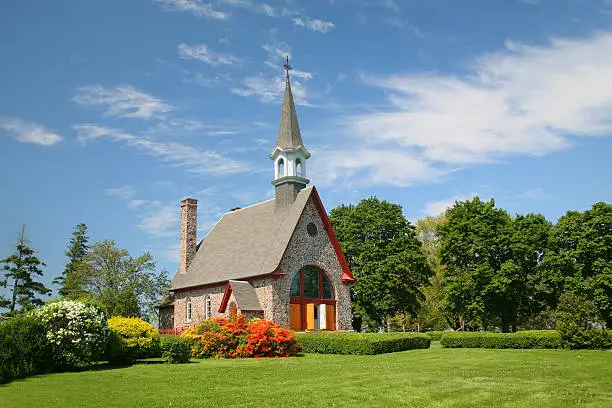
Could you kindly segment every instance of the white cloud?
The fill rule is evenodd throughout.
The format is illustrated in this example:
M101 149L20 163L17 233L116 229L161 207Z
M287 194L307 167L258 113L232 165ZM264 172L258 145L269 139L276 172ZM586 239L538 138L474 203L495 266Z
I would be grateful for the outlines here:
M153 0L168 11L188 12L198 16L202 16L219 20L227 20L231 15L229 12L225 12L215 9L211 3L205 3L200 0Z
M275 42L271 44L267 44L263 45L263 49L268 52L269 56L269 62L273 64L272 61L276 61L280 59L284 60L287 56L291 59L291 48L287 43L283 42Z
M229 54L217 53L210 49L207 45L203 44L193 46L182 43L178 46L179 56L183 59L195 59L213 66L226 65L240 65L243 61L242 59Z
M40 125L22 120L17 118L5 117L0 117L0 129L3 129L14 136L16 140L25 143L30 143L48 146L58 143L63 139L60 135Z
M254 96L264 103L269 103L281 101L285 87L285 78L276 77L272 78L262 75L248 77L244 80L241 87L232 88L231 92L238 95L247 97ZM307 98L307 89L302 81L292 80L291 87L295 103L299 105L309 105Z
M180 216L179 204L162 204L158 202L151 202L148 211L140 216L138 227L140 228L149 234L156 237L176 236L179 230Z
M365 82L386 92L388 103L386 108L346 117L342 122L353 145L363 146L378 155L380 150L392 148L399 152L418 152L418 159L424 161L423 167L438 169L491 162L513 155L543 155L570 147L574 138L584 136L609 136L612 132L612 59L612 33L600 33L584 39L552 39L548 45L528 46L508 41L503 51L479 56L469 66L469 70L461 75L421 74L408 74L385 77L361 76ZM395 174L389 171L389 180L393 180ZM355 167L367 168L367 163ZM370 183L377 179L369 177Z
M265 14L271 17L274 17L276 14L275 9L271 6L267 4L263 4L261 7L261 8L264 13Z
M400 186L407 186L423 182L436 180L450 171L435 168L417 154L409 152L379 148L373 150L363 145L353 147L349 149L328 149L324 148L312 149L313 163L309 166L311 170L311 178L321 185L341 185L345 188L362 185L375 185L390 184Z
M248 170L248 164L236 161L213 151L204 151L183 144L172 142L160 142L137 136L114 129L107 128L91 124L82 124L74 126L77 132L79 141L83 143L100 139L105 139L122 143L155 157L162 162L169 163L174 166L184 166L191 172L205 174L231 174Z
M328 32L335 27L334 22L317 19L312 19L306 16L303 17L297 17L293 19L294 24L298 26L307 28L313 31L324 33Z
M134 209L142 206L147 201L135 198L136 190L130 186L123 186L116 188L110 188L105 190L105 193L110 196L118 198L123 201L127 203L129 207Z
M449 198L437 201L427 203L422 211L426 216L437 216L445 211L454 205L456 201L463 201L470 200L474 197L478 195L477 193L472 193L467 195L459 195L453 196Z
M173 110L172 106L153 96L139 91L133 87L128 85L120 85L108 88L98 85L91 85L78 88L73 99L77 104L84 106L101 107L104 111L104 115L114 117L147 119L159 117L164 113Z

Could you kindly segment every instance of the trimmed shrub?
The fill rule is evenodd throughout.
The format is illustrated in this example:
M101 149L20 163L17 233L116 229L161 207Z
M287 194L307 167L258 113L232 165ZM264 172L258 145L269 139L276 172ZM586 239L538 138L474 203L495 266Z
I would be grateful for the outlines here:
M403 332L399 333L309 333L297 335L298 342L302 345L304 352L309 353L332 354L347 354L370 355L403 351L414 349L425 349L429 348L431 341L430 337L421 333L414 333Z
M553 330L543 330L539 331L522 331L514 333L473 332L447 332L443 334L440 341L442 347L451 348L483 348L506 349L549 349L561 347L561 339L559 333Z
M100 358L106 342L108 332L106 324L106 318L103 312L95 307L86 305L76 301L59 301L42 306L42 307L32 312L33 316L42 322L45 328L45 335L50 347L54 365L58 369L86 366Z
M32 315L20 315L9 319L0 325L0 384L8 381L14 378L22 378L34 374L50 370L53 367L50 350L46 337L46 332L45 327L41 321Z
M165 362L174 364L190 362L192 341L187 338L174 335L162 335L160 338L160 344L161 356Z
M440 340L442 336L445 332L443 331L431 331L423 333L430 337L432 341L440 341Z
M180 336L193 340L191 356L195 358L207 358L211 357L222 358L275 357L284 357L296 355L298 348L293 332L281 328L273 322L262 319L254 319L246 323L244 316L239 315L230 319L219 318L206 321L185 330Z
M563 347L571 349L593 349L604 348L608 345L607 332L601 329L602 324L599 320L598 310L592 302L578 295L571 292L566 292L561 295L557 311L557 329L561 336L561 340Z
M159 355L160 339L159 333L155 327L149 323L135 317L130 318L114 316L108 320L108 327L110 332L106 356L108 360L114 363L130 363L140 358L153 357Z

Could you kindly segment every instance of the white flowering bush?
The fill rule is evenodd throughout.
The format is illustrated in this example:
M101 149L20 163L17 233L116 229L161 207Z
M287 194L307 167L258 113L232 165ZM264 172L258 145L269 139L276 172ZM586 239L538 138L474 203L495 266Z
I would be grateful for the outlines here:
M105 349L108 333L106 318L103 312L95 307L76 301L60 301L48 304L34 311L33 314L41 320L45 327L47 340L51 348L54 362L57 367L76 367L88 365L101 355Z

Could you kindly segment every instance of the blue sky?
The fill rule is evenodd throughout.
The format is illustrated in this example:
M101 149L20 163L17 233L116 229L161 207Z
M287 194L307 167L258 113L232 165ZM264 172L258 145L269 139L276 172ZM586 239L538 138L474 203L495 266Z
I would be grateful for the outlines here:
M514 213L538 212L554 222L569 209L586 209L598 201L611 201L612 93L612 1L608 0L430 0L277 0L164 0L46 1L24 0L0 3L0 185L2 208L0 215L0 258L10 253L21 225L26 223L28 237L47 265L45 283L63 271L65 248L75 224L85 221L92 241L112 239L135 255L150 250L159 264L173 275L177 268L180 200L191 195L199 199L200 237L229 208L249 205L272 197L273 166L268 157L276 138L283 86L283 56L291 55L292 82L304 142L313 155L307 167L328 211L342 203L355 203L371 194L402 205L410 220L436 214L454 201L477 194Z

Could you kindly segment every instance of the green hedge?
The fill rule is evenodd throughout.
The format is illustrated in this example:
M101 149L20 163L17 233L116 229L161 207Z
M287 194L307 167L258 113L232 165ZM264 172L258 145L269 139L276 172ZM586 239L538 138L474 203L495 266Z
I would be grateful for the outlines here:
M364 334L358 333L308 333L304 334L295 334L299 344L303 347L302 351L306 353L337 354L348 354L371 355L409 350L414 349L425 349L429 348L431 341L430 337L421 333L368 333Z
M432 341L440 341L441 338L445 331L431 331L423 333L430 337Z
M451 348L468 348L525 349L546 348L548 349L561 347L561 341L559 333L554 330L535 330L533 331L522 331L514 333L473 332L448 332L443 335L440 341L442 347Z
M190 362L189 361L191 354L191 348L192 342L191 340L180 336L172 335L160 335L161 341L160 346L161 352L161 356L165 362L174 364Z
M51 351L46 336L46 330L44 324L38 319L29 315L21 315L10 319L0 325L0 384L9 381L14 378L22 378L34 374L50 370L53 364L52 362Z

